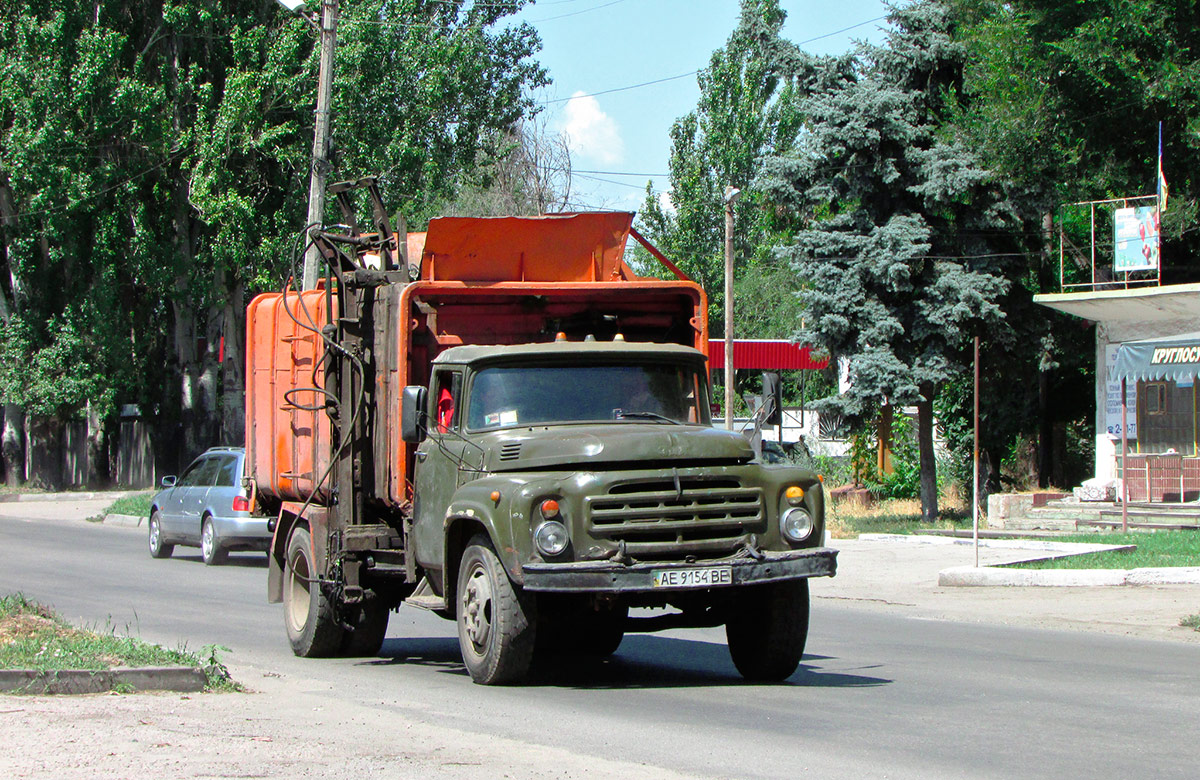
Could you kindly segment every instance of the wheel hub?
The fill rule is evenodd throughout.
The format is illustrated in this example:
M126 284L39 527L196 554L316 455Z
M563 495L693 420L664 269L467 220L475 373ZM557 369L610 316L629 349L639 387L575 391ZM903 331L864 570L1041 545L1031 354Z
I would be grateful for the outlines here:
M465 630L475 648L482 648L486 646L491 628L492 600L492 589L487 573L481 568L476 568L471 572L462 596L462 602Z

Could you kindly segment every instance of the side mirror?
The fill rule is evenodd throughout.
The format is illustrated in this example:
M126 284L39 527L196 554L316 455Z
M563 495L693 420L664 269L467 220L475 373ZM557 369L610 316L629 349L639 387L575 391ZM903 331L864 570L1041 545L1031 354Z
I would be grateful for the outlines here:
M164 488L170 488L175 486L177 481L177 476L172 475L162 477L161 483Z
M401 437L403 441L410 443L418 443L423 440L426 430L425 420L426 412L427 391L425 387L419 386L408 386L403 389L401 401Z

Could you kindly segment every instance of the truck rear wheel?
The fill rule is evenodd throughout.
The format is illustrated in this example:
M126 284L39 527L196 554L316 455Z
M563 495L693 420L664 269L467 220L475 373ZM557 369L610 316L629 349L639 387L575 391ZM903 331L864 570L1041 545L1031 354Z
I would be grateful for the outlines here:
M307 528L297 525L292 531L289 537L285 562L283 596L285 623L289 640L296 655L303 657L327 657L338 653L345 632L336 619L333 603L325 596L319 581L320 573L313 558L311 537Z
M387 631L390 610L380 602L372 600L359 607L351 623L353 630L345 633L342 641L340 654L347 657L371 657L379 653Z
M732 613L726 625L727 642L734 665L746 680L770 682L784 680L795 672L802 658L808 632L809 614L809 593L807 579L744 587L736 595Z
M536 628L535 599L512 583L487 537L480 535L473 538L463 554L458 577L457 602L457 622L460 645L464 663L474 682L482 684L504 684L518 681L526 675L533 657Z

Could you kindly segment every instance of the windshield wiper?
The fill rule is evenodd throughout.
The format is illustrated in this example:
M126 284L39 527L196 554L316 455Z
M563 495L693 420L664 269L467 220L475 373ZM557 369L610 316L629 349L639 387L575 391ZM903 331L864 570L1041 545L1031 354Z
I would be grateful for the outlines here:
M677 425L683 425L680 421L655 412L647 411L623 411L618 415L618 419L631 418L636 418L651 419L666 422Z

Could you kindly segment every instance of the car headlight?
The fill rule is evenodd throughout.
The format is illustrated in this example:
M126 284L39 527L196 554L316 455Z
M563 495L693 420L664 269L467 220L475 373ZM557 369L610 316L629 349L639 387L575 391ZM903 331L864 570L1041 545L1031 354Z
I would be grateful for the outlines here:
M537 547L543 555L552 557L561 554L566 548L569 542L569 536L566 526L562 523L555 520L547 520L540 524L535 531L534 538Z
M780 517L780 532L788 541L801 542L807 539L813 531L814 522L812 516L805 508L792 508L785 511Z

